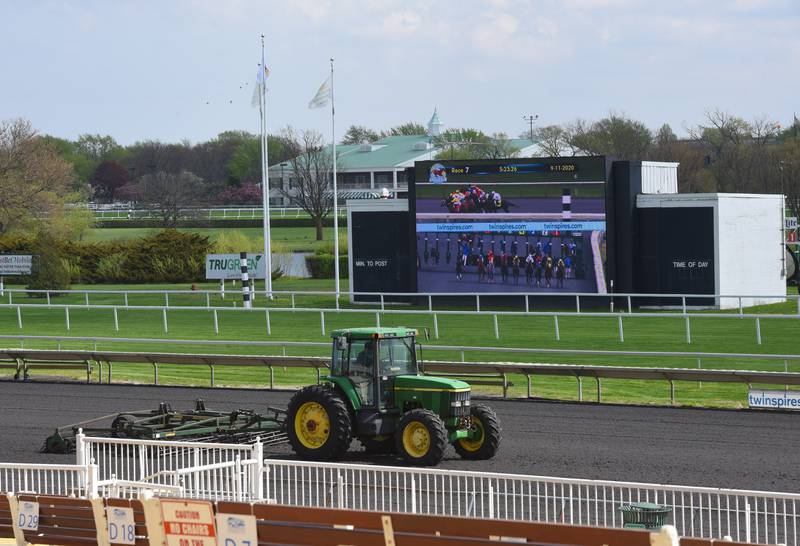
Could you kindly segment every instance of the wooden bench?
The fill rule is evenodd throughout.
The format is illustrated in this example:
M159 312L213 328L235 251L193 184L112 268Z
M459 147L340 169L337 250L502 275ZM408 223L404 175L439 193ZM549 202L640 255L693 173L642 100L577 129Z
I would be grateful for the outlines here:
M81 499L57 496L31 495L22 494L17 497L20 507L27 501L39 502L39 513L38 530L23 530L24 541L35 544L44 544L70 546L82 546L98 544L98 530L95 524L96 520L105 521L102 511L102 500Z
M0 494L0 538L9 539L15 539L12 516L8 498L5 494Z
M496 545L500 542L518 542L534 544L585 546L623 545L630 546L651 546L651 535L648 531L625 529L455 517L381 513L377 512L295 507L264 504L251 505L240 503L218 502L215 510L220 513L256 516L259 543L301 544L306 545L349 544L384 546L391 543L406 546L429 546ZM702 539L682 539L680 544L688 546L711 546L715 544L730 546L735 543ZM394 542L387 541L390 536Z

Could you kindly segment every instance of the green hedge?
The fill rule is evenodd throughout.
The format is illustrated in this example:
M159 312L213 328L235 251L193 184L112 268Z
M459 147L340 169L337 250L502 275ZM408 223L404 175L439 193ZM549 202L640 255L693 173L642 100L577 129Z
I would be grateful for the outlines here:
M208 237L174 230L166 230L153 235L123 242L110 242L86 244L52 239L45 248L37 241L24 237L0 237L0 253L31 253L38 256L36 262L51 264L58 258L68 261L69 281L88 284L107 283L163 283L203 281L205 276L205 255L211 251L211 244ZM63 286L64 279L43 279L40 272L33 280L29 278L19 278L20 282L44 286L53 283ZM48 266L50 270L55 271L54 266Z
M180 220L175 227L182 228L233 228L262 227L263 223L261 219L221 219L217 220L202 219ZM104 220L96 222L96 227L103 228L159 228L164 226L159 220L143 219L135 219L133 220ZM270 224L271 228L290 227L315 227L315 223L311 218L272 218ZM333 227L333 218L329 217L322 222L324 227ZM340 218L339 227L346 227L348 221L344 218Z
M306 257L306 265L312 278L319 279L325 279L334 278L334 256L329 254L320 254ZM348 278L348 265L347 256L340 256L340 262L339 270L341 278Z

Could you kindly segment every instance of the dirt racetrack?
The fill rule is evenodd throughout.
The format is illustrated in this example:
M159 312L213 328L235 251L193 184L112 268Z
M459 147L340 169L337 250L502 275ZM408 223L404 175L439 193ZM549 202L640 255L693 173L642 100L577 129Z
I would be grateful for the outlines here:
M442 468L551 476L782 491L800 493L800 414L754 411L703 410L523 401L487 400L499 415L503 429L503 443L495 460L480 462L461 461L452 448L448 452ZM74 463L74 455L50 455L38 453L43 440L56 427L123 410L155 409L160 401L170 402L173 408L190 409L195 398L205 398L208 409L244 409L265 410L267 405L285 408L291 393L235 389L201 389L166 387L33 382L25 383L0 382L0 462ZM348 462L399 465L400 460L392 457L367 458L355 441ZM287 446L270 449L269 457L293 458Z

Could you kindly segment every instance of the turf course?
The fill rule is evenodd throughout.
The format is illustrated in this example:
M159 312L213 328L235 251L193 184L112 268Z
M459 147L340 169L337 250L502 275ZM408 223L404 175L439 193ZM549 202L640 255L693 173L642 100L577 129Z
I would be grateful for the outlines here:
M202 308L207 304L205 294L170 294L169 305L197 306L195 310L168 310L168 332L164 332L162 311L125 309L123 295L90 293L91 304L118 305L119 331L115 330L112 309L70 309L70 330L66 329L65 310L47 307L46 300L14 294L13 304L39 304L37 308L22 307L22 329L18 327L16 306L7 307L7 294L0 302L0 334L105 337L153 338L153 344L100 343L99 349L141 351L229 352L245 354L281 354L281 347L189 346L160 343L156 339L282 341L329 341L322 333L319 312L298 311L270 311L271 335L267 335L264 308L242 313L238 294L231 289L224 301L217 296L211 297L211 305L231 308L218 313L219 334L214 332L213 313ZM499 317L500 340L495 339L492 315L478 315L464 307L461 315L438 315L440 339L431 339L429 344L646 351L690 351L798 354L800 320L761 319L762 345L757 345L754 319L721 318L709 311L709 317L692 319L692 343L687 345L682 318L624 316L625 341L619 342L617 320L613 317L587 316L559 316L560 342L555 339L552 317ZM659 358L495 354L466 353L467 360L484 361L492 360L633 366L697 367L697 360L689 357ZM746 385L676 383L676 395L678 404L730 407L742 407L746 401ZM603 380L603 401L669 404L669 387L667 382ZM332 297L308 295L295 297L295 305L332 309L325 314L325 329L375 325L375 313L351 314L335 312ZM779 361L703 359L702 368L780 370L800 372L800 360ZM208 367L178 367L161 365L158 372L161 384L208 385L210 381ZM534 396L577 400L577 381L570 378L533 378ZM216 367L217 385L267 385L268 370ZM425 314L392 314L388 309L380 315L381 324L426 327L433 333L433 320ZM314 382L314 371L275 368L275 385L289 387ZM114 365L114 381L153 382L151 367ZM274 290L330 290L331 281L281 279L275 283ZM164 296L144 293L129 297L129 305L164 305ZM748 309L747 312L796 314L795 302ZM185 285L92 287L85 289L189 289ZM291 307L291 299L283 294L271 302L259 296L256 306ZM458 353L425 349L422 359L459 359ZM85 300L81 293L51 298L52 304L82 304ZM288 354L328 354L327 348L288 348ZM523 376L513 378L512 396L524 396L526 384ZM584 380L584 400L591 400L595 392L594 382ZM56 342L25 342L25 348L56 348ZM60 347L91 349L92 343L63 341ZM479 391L497 394L499 387L476 387ZM19 347L19 340L3 340L0 345ZM414 306L402 305L394 308L414 312ZM214 284L203 284L199 288L216 288ZM67 374L80 379L82 373ZM344 302L342 308L353 308Z
M272 227L271 232L271 240L288 251L305 252L312 252L325 245L329 245L332 240L333 228L329 227L323 228L323 241L315 241L315 229L310 227ZM155 234L164 230L161 228L97 228L89 229L82 241L90 243L110 241L123 241ZM179 231L190 232L209 237L213 241L224 231L239 231L252 240L258 240L263 234L262 228L255 227L229 228L215 228L180 228ZM346 237L346 228L340 228L340 237Z

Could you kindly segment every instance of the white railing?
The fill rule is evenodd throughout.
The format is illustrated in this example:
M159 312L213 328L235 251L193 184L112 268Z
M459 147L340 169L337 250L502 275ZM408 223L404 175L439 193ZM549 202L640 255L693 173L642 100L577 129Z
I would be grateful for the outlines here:
M267 498L280 504L422 514L472 517L615 527L622 527L621 507L635 502L650 502L668 507L672 511L668 521L676 526L681 536L720 539L728 535L737 541L797 545L800 508L800 494L780 493L666 485L442 470L308 462L266 460L264 473Z
M0 492L7 493L34 493L48 495L60 495L84 497L97 496L97 465L69 465L6 463L0 463Z
M263 210L261 206L255 207L242 206L238 207L185 208L179 211L179 218L222 219L263 219ZM161 218L160 210L154 209L147 209L127 207L117 207L115 208L96 208L92 209L95 218L99 220L123 220ZM293 218L308 217L307 213L299 207L280 207L270 206L270 218ZM346 216L346 210L345 206L339 206L340 216Z
M135 439L89 437L79 433L76 437L76 454L78 466L90 462L97 467L99 484L106 488L118 486L121 491L128 490L134 493L144 488L156 491L165 490L186 498L206 498L218 500L244 501L262 498L259 461L263 459L263 445L258 441L251 445L193 442L141 440Z
M324 507L406 513L617 527L623 526L621 507L645 501L665 506L670 512L667 522L675 525L681 536L719 539L729 536L737 541L798 546L800 494L608 481L447 470L263 459L262 447L184 442L156 442L143 440L90 438L78 435L78 466L0 464L0 472L10 473L0 481L0 491L89 496L98 494L132 497L147 489L157 495L217 500L264 501L293 506ZM95 463L84 463L92 455L100 457Z
M281 301L286 301L292 310L317 310L323 300L329 306L325 310L340 309L345 298L359 298L359 308L371 305L383 312L389 306L400 303L406 308L409 302L417 305L415 312L428 312L463 311L453 308L454 301L468 313L494 313L502 311L486 307L487 299L504 298L506 308L509 301L527 313L535 311L540 305L563 307L558 314L596 314L600 306L628 314L638 313L636 306L657 299L665 309L680 310L682 314L695 307L705 308L724 303L730 314L750 316L744 312L748 306L795 301L795 314L800 315L800 294L691 294L669 293L665 294L645 293L588 293L561 291L543 292L490 292L486 293L418 292L369 292L341 291L338 296L332 291L275 290L268 292L262 289L254 289L255 301L266 308L282 308ZM73 296L82 299L80 307L90 307L100 296L102 305L116 307L156 307L160 308L205 307L241 307L241 292L237 290L210 289L198 290L126 290L104 289L35 290L22 288L5 288L0 284L0 296L7 297L7 305L17 305L20 296L28 298L27 304L52 306L58 302L53 299ZM130 299L143 296L160 299L164 304L131 305ZM303 306L304 298L313 300L313 306ZM108 296L118 296L117 302L108 302ZM181 297L181 305L175 306L175 299ZM212 297L220 300L212 305ZM713 313L718 316L726 313Z
M376 327L381 325L381 315L416 316L426 316L432 321L434 338L440 338L439 317L475 315L477 311L463 310L398 309L329 308L315 307L266 307L256 308L209 306L143 305L90 304L62 304L0 303L0 309L15 310L17 326L22 330L25 321L23 310L46 308L50 310L63 312L64 325L68 332L71 328L70 312L86 309L109 312L107 318L117 332L120 328L119 310L159 312L164 334L169 332L169 312L180 312L191 311L193 319L200 308L207 311L215 333L219 333L219 312L262 313L266 332L270 336L272 324L270 317L280 313L308 313L319 316L321 336L328 337L325 325L326 314L374 315ZM718 319L753 320L754 336L757 344L762 345L761 321L765 319L774 320L800 320L800 314L756 313L709 313L684 311L680 312L607 312L535 311L526 309L525 311L509 311L487 310L478 313L493 319L495 339L501 339L501 330L498 320L503 317L546 317L553 320L553 334L556 341L560 341L559 318L574 316L616 319L618 328L616 334L620 342L624 342L624 323L632 319L661 318L676 318L684 321L684 331L681 335L689 345L692 341L692 321Z

